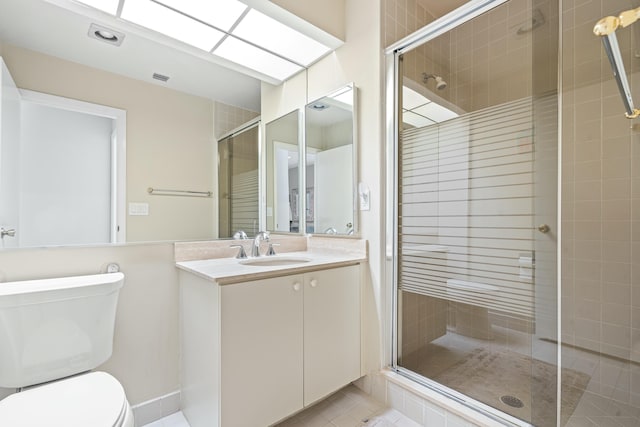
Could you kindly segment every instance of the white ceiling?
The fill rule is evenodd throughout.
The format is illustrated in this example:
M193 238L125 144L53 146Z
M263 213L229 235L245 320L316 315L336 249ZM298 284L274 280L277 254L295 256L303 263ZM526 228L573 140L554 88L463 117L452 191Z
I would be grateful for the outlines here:
M84 16L40 0L0 0L0 40L5 42L132 78L160 85L254 111L260 111L260 80L214 63L207 59L204 53L170 39L163 40L159 34L154 41L141 29L132 31L114 18L100 12L91 10ZM86 36L91 22L107 26L126 34L124 41L120 47L115 47ZM151 78L154 72L171 77L167 83L161 83Z

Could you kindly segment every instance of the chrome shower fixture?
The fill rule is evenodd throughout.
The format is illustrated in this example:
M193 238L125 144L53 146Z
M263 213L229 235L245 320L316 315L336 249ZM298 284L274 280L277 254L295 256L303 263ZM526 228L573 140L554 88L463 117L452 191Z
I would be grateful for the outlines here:
M601 37L604 49L610 62L615 79L626 111L625 116L630 119L634 119L640 116L640 110L635 107L633 101L630 88L625 71L622 55L620 50L615 32L617 29L626 27L636 22L640 17L640 8L635 9L622 12L618 17L608 16L603 18L597 22L593 30L594 35Z
M435 80L436 84L436 89L438 90L442 90L446 88L447 86L447 82L440 76L433 74L427 74L426 72L422 74L423 78L423 82L426 86L428 79L432 78Z

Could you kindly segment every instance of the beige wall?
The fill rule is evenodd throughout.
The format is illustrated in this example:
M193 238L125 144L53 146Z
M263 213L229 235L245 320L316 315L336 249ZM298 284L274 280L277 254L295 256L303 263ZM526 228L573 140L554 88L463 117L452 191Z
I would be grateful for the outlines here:
M314 2L295 0L270 0L275 4L291 12L321 29L342 40L345 40L345 4L346 0L325 0L321 2Z

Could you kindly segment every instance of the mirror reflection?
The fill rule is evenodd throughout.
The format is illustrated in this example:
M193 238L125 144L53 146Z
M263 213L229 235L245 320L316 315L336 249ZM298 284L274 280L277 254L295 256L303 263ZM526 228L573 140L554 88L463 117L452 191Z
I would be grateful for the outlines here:
M0 94L3 104L0 120L2 131L0 142L0 228L5 230L0 242L2 248L210 239L218 238L216 152L215 136L235 128L255 117L258 113L207 99L91 68L0 42L0 56L7 63L3 68ZM111 113L90 113L83 122L76 119L85 112L74 105L43 109L42 99L45 95L58 101L126 112L126 121L119 135L114 132L119 126ZM90 152L85 130L94 136L96 127L88 128L97 121L99 149ZM36 95L34 103L24 97L26 92ZM157 193L156 189L177 191ZM51 113L43 120L43 110ZM64 126L60 115L69 120ZM249 233L252 227L244 225Z
M266 223L268 231L303 233L351 235L357 232L357 219L354 200L356 175L354 124L355 87L351 84L307 105L305 109L304 144L301 143L299 110L292 112L267 124L265 128L266 198Z
M67 9L43 0L4 1L0 18L0 55L6 64L2 78L3 106L0 127L0 226L10 234L2 235L0 247L59 246L185 240L206 240L218 238L217 138L260 114L260 81L207 60L142 30L127 33L122 46L113 46L88 36L94 17L89 8ZM126 112L125 146L114 157L109 138L102 138L100 156L86 157L83 146L71 147L71 141L64 138L66 149L55 148L41 120L36 128L26 124L12 130L9 122L21 114L20 94L25 90L112 108ZM19 138L24 130L38 142L18 161L10 151L20 147ZM126 167L120 183L107 180L107 174L114 164ZM73 202L54 192L73 188L78 196ZM56 212L55 220L42 221L43 214ZM94 119L106 134L110 124ZM85 209L87 205L102 208L99 214ZM123 199L115 208L112 202L117 196ZM114 191L114 185L121 185L124 191ZM16 87L8 85L10 73ZM26 166L27 159L37 161ZM100 171L101 182L94 177ZM74 137L79 134L69 126ZM19 137L6 136L12 132Z
M258 232L259 224L259 120L254 120L246 127L220 138L218 145L218 183L219 205L218 209L219 217L219 237L224 238L239 237L237 238L252 237Z
M297 233L301 231L300 227L304 222L301 203L301 179L299 163L300 151L300 110L296 110L269 123L265 127L266 213L266 220L267 230L272 231Z
M305 196L306 204L306 230L310 233L351 235L356 231L354 204L355 163L354 158L354 85L349 85L333 93L307 105L305 113L305 140L307 157L306 190Z

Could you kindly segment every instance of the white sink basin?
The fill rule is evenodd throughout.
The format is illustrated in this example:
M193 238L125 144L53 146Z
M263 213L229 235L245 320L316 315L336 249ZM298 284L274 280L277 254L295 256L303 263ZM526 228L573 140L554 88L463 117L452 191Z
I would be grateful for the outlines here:
M310 258L298 257L281 257L268 257L254 258L241 261L240 260L240 264L250 266L258 266L262 267L269 266L287 266L292 265L303 264L312 260Z

